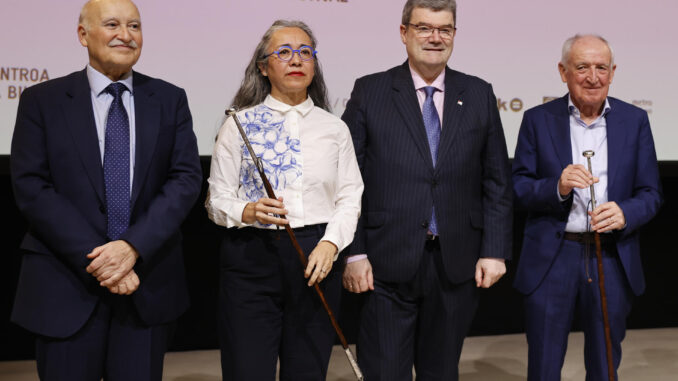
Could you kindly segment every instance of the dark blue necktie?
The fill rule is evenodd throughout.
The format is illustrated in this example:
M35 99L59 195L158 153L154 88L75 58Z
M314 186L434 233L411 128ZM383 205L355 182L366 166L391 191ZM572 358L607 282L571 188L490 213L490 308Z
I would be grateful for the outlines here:
M433 100L433 95L437 89L431 85L423 88L426 94L426 98L422 110L423 118L432 158L433 166L436 166L441 129L439 116ZM431 220L429 226L429 231L435 235L439 234L438 233L435 215L435 208L433 206Z
M105 131L104 170L106 205L108 226L107 231L110 240L116 240L129 227L130 213L130 136L128 115L122 103L122 95L127 88L124 84L115 82L109 85L105 90L114 97L108 113Z

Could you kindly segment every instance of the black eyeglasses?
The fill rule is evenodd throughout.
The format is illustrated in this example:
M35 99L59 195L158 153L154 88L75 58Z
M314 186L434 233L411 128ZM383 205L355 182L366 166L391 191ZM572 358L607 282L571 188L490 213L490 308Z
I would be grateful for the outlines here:
M431 36L436 29L442 39L450 40L452 39L457 28L452 26L447 26L435 27L430 25L424 24L416 24L408 23L408 25L414 27L416 36L422 38L427 38Z
M293 57L296 52L302 61L308 61L313 60L317 53L312 47L306 45L302 46L298 49L293 49L289 46L285 45L278 48L278 50L271 52L273 53L268 54L263 57L265 59L269 57L274 54L282 61L286 62L290 61Z

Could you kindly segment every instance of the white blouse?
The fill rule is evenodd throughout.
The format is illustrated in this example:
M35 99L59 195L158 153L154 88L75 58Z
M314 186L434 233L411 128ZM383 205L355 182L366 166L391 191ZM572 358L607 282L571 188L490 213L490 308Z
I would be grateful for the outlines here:
M342 120L321 108L315 107L310 97L299 105L291 106L277 100L269 94L262 104L239 111L237 115L257 156L261 158L265 173L278 197L283 197L283 203L289 212L286 216L292 228L323 223L327 223L326 232L322 239L333 243L341 251L352 241L360 213L363 184L349 130ZM212 158L207 199L205 205L210 219L219 225L227 227L251 227L275 229L275 225L247 224L242 221L242 214L246 204L267 196L258 172L233 119L228 118L219 131Z

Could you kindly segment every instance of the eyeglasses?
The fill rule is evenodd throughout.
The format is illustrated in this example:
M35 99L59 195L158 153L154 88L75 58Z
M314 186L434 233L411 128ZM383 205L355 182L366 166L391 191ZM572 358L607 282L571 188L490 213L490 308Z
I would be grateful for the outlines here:
M422 38L427 38L431 36L435 30L437 30L441 38L448 40L452 39L455 32L457 28L452 26L447 26L435 27L430 25L424 24L416 24L408 23L408 25L414 27L416 36Z
M302 61L308 61L313 60L317 53L312 47L306 45L302 46L298 49L293 49L289 46L285 45L278 48L278 50L271 52L273 53L268 54L263 57L265 59L269 57L274 54L282 61L286 62L290 61L293 57L296 52Z

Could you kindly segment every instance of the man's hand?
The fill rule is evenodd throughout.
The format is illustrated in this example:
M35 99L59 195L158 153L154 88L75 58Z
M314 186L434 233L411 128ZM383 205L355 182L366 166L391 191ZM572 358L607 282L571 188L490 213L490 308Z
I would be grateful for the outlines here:
M563 171L558 183L558 191L562 197L567 197L574 188L584 189L599 181L598 177L593 177L591 174L583 165L579 164L574 165L570 163Z
M626 222L624 214L620 207L614 202L608 202L596 207L597 208L588 214L591 216L591 228L598 233L602 233L614 230L622 229L626 226Z
M91 253L87 254L87 258L93 260L86 269L90 274L97 278L101 286L108 287L115 285L125 276L131 271L139 256L137 252L130 244L123 240L116 240L95 248Z
M108 288L110 292L114 294L125 295L130 295L138 289L140 282L138 276L134 270L130 270L119 282L112 286Z
M285 215L289 213L285 208L282 197L278 197L278 200L274 199L262 197L256 202L251 202L246 205L243 211L241 219L244 223L251 224L258 222L264 225L269 224L273 224L281 226L288 224L288 220L276 217L273 215Z
M338 248L332 243L328 241L320 241L310 254L308 259L308 263L304 274L305 278L310 278L308 282L308 286L312 286L317 281L318 283L325 279L331 270L334 261L334 257L338 251Z
M356 293L361 293L370 290L374 290L374 286L372 268L368 258L366 258L346 264L343 276L343 285L349 292Z
M480 258L477 263L475 277L477 287L488 288L498 281L506 272L505 260L498 258Z

